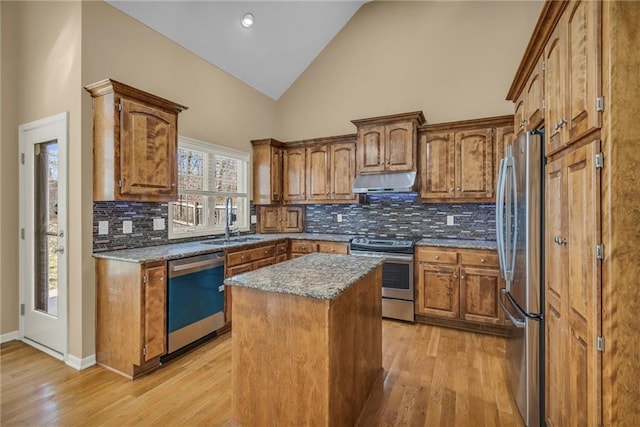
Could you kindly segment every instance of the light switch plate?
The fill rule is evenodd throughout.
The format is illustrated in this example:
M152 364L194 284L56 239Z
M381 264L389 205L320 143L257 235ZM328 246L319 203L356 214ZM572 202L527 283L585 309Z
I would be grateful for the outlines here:
M125 220L122 224L124 234L128 234L132 233L132 221Z
M343 217L342 214L337 214L337 222L341 222L343 221Z
M153 221L153 230L164 230L165 228L165 219L163 218L154 218Z
M98 224L98 234L101 235L107 235L109 231L109 222L107 221L99 221Z
M450 226L455 225L454 220L454 216L452 215L447 215L447 225Z
M257 216L255 215L251 215L250 218L250 223L252 224L256 224L257 222Z

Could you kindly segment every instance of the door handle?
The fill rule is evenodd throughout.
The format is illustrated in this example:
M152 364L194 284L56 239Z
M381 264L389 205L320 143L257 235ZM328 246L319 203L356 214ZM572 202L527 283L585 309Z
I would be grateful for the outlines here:
M502 309L507 316L514 325L515 327L523 329L523 327L524 329L526 324L524 320L518 319L509 311L503 301L503 300L502 296L507 294L507 290L505 288L501 288L500 291L500 296L498 299L498 301Z
M63 254L64 252L64 247L62 246L59 247L54 249L53 250L54 253Z

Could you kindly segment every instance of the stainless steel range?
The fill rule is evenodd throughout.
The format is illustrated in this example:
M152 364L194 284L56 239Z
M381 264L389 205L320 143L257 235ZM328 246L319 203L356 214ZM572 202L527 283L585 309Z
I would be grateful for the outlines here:
M414 241L409 239L371 238L357 237L350 241L350 255L361 256L384 257L382 280L382 313L384 317L414 322L414 270L413 265Z

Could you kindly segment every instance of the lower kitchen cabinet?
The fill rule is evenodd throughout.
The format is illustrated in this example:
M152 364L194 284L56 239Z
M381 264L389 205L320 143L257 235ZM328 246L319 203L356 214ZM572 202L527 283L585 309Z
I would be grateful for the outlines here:
M468 329L473 329L502 334L506 332L506 320L499 304L500 295L499 291L503 284L499 274L497 254L493 251L486 250L425 247L417 247L416 252L416 300L415 307L416 319L423 322Z
M251 271L283 261L287 260L288 246L287 240L283 242L270 242L266 244L257 244L250 248L239 250L230 250L225 253L225 277L230 277L239 274ZM225 292L225 316L226 322L231 321L231 292Z
M167 293L166 274L166 261L161 261L142 264L108 259L96 259L96 360L99 365L132 379L160 366L160 357L166 353L166 297Z
M324 253L345 254L349 254L349 247L348 243L322 241L306 240L291 240L291 258L295 258L306 255L306 254L316 252Z

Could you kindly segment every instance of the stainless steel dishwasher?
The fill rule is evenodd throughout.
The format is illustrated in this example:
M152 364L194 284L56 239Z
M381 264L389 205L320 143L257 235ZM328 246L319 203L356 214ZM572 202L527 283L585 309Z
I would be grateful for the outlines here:
M172 353L177 350L223 327L225 322L224 309L224 254L220 252L169 261L168 304L167 310L168 336L168 353Z

